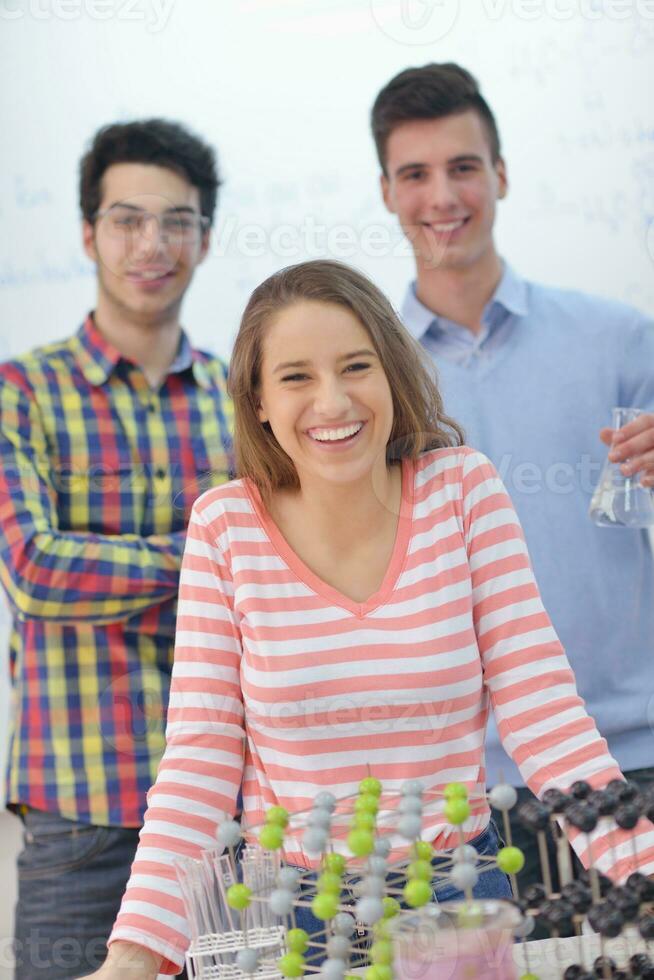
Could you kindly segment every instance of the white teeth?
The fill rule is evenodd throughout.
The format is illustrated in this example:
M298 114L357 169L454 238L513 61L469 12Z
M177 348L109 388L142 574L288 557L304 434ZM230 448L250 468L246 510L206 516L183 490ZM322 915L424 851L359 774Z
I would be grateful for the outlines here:
M447 223L439 224L432 224L431 226L435 231L440 232L447 232L452 231L459 227L463 225L464 221L463 219L456 221Z
M166 274L163 272L155 271L138 273L137 276L138 278L148 280L154 280L156 279L161 278Z
M359 422L346 427L335 429L314 429L310 430L310 437L318 441L334 441L343 439L355 435L362 427L363 423Z

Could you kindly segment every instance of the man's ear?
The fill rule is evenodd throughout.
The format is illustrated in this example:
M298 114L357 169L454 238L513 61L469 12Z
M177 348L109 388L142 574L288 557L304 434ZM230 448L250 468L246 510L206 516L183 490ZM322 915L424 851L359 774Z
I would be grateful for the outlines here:
M503 199L508 194L508 178L506 164L503 158L500 157L495 165L495 169L498 179L498 199Z
M396 213L396 210L393 204L390 189L390 184L386 176L383 172L380 176L380 186L382 198L387 209L391 213Z
M201 243L200 252L198 260L198 264L202 263L208 254L211 242L211 227L205 232L203 233Z
M82 222L82 240L85 253L93 262L97 263L98 259L97 250L95 242L95 226L85 219Z

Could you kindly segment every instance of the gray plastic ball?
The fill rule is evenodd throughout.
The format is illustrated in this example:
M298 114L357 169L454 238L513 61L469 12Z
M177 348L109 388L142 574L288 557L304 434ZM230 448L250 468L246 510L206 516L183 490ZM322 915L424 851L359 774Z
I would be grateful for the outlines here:
M391 844L389 839L384 837L376 838L374 844L374 854L383 858L387 858L391 850Z
M464 844L455 848L452 855L454 862L459 863L459 862L476 863L478 856L476 849L471 845Z
M514 787L507 784L498 784L492 789L488 795L488 799L492 807L501 811L508 811L514 807L518 798L517 792Z
M331 812L326 808L314 808L309 814L307 822L310 827L318 827L328 831L330 829L332 817Z
M328 980L343 980L347 968L345 963L342 959L332 958L328 958L323 963L321 967L320 976Z
M319 855L326 849L328 838L328 834L322 827L308 827L303 836L303 849L309 855Z
M398 822L398 832L405 840L415 840L420 836L422 824L421 817L416 814L409 813L402 815Z
M460 862L455 864L451 872L451 881L460 891L464 891L469 888L474 888L478 881L479 875L474 865L466 862Z
M337 800L334 795L327 791L322 791L316 795L314 802L314 808L323 808L328 810L331 812L335 809Z
M372 925L383 917L384 911L382 900L375 897L364 897L359 900L355 907L355 913L358 920L368 925Z
M421 815L423 811L423 804L421 799L416 796L409 795L402 798L398 804L398 811L403 814L408 813Z
M424 792L424 788L421 782L417 780L409 780L404 782L400 791L403 796L412 796L421 797Z
M244 974L251 974L255 972L257 968L259 959L259 953L257 950L249 948L245 948L238 951L236 955L236 965Z
M337 935L347 937L351 937L356 929L356 923L354 917L350 914L346 912L338 912L331 921L333 932Z
M281 889L295 890L298 884L301 874L301 873L298 869L291 867L281 867L277 876L277 883Z
M240 824L233 820L225 820L217 827L216 834L216 838L218 845L224 848L237 846L241 839L242 835Z
M370 874L383 877L386 875L388 868L387 859L375 853L368 858L367 865Z
M293 906L294 896L292 892L283 888L275 889L270 895L269 900L269 906L271 910L275 915L282 916L289 914Z
M513 932L516 938L524 938L531 934L535 927L535 921L533 917L527 914L513 930Z
M346 961L348 956L350 945L350 941L348 937L343 935L333 935L327 939L327 957L339 959Z
M373 875L369 875L364 877L361 883L361 894L364 896L369 896L379 898L384 897L386 890L385 880L381 877Z

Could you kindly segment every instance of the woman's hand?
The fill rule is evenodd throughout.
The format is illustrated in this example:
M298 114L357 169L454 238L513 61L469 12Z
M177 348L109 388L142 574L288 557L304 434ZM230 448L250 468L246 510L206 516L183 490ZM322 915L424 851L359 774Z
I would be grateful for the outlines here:
M162 957L138 945L130 943L117 941L111 945L107 958L102 966L95 972L87 977L86 980L156 980L162 960Z

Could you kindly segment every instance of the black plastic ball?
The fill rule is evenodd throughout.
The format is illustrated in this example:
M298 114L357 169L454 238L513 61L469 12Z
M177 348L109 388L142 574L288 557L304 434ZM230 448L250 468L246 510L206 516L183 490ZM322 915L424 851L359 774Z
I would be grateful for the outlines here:
M654 939L654 914L650 913L646 913L638 918L638 927L640 934L644 939L649 941Z
M608 976L613 977L617 968L615 960L608 956L599 956L594 960L593 967L595 976L599 978L603 978L608 975Z
M588 802L596 808L600 816L608 816L614 813L620 802L618 795L610 790L596 790L591 793L588 798Z
M578 964L573 964L567 967L563 975L564 980L579 980L579 978L583 976L585 972L583 967Z
M628 780L623 783L617 792L619 797L622 802L630 802L636 799L640 791L640 787L634 782Z
M545 901L547 894L544 885L539 883L535 883L526 888L523 894L524 899L527 901L529 907L534 908L538 908Z
M561 896L568 900L577 914L585 914L592 905L592 896L591 889L580 882L572 882L563 887Z
M582 800L586 799L593 789L590 784L583 780L579 780L570 785L570 794L578 800Z
M626 921L632 921L636 919L638 914L640 903L638 896L636 893L624 886L616 886L607 893L606 898L607 902L620 910L624 916Z
M645 969L653 966L651 958L647 954L641 953L636 953L631 956L629 960L629 966L632 977L641 977Z
M640 817L640 808L633 803L623 803L615 810L614 818L619 827L625 830L632 830L636 825Z
M533 832L537 832L543 830L548 826L549 820L549 812L546 806L537 801L528 801L520 806L517 811L517 817L521 824Z
M567 807L565 816L569 823L573 826L584 832L588 833L595 829L597 825L599 817L598 811L587 801L583 801L571 806Z
M563 814L568 798L565 793L555 788L550 788L542 796L541 801L548 809L551 814Z
M613 882L605 875L598 871L596 873L599 886L600 894L603 898L612 887L613 889ZM578 880L591 888L591 873L587 870L583 870L579 875Z

